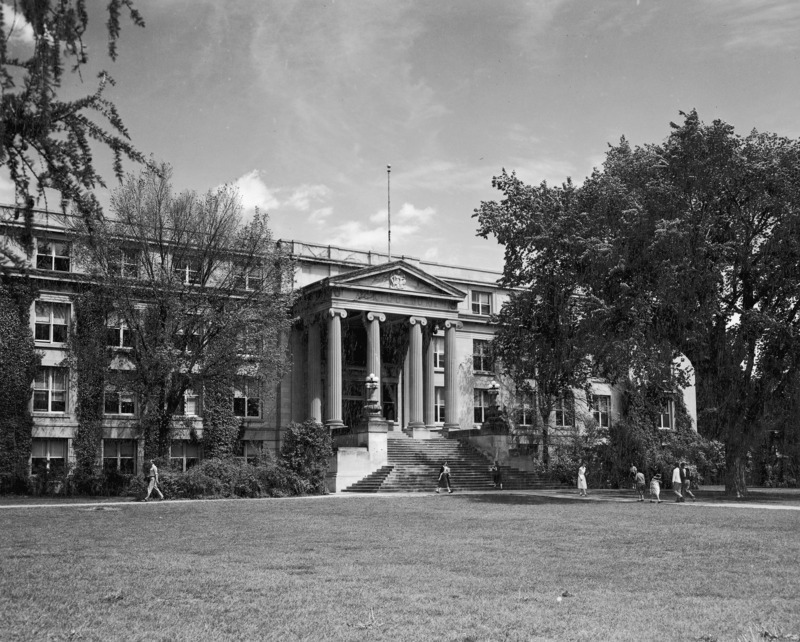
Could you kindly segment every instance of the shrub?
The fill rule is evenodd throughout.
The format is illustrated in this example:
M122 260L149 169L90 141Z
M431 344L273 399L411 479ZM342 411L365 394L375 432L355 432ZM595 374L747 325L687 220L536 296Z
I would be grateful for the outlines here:
M328 431L324 426L312 420L308 420L302 423L291 423L288 427L281 450L281 459L286 469L293 472L309 483L311 493L326 493L325 479L330 459L333 455L332 440Z

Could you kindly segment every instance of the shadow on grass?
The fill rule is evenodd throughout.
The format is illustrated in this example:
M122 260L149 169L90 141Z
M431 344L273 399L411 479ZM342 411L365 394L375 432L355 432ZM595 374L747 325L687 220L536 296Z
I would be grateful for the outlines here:
M496 493L498 494L480 494L461 496L467 500L474 503L508 505L540 505L567 504L580 503L580 500L558 495L541 495L519 494L508 493L510 494Z

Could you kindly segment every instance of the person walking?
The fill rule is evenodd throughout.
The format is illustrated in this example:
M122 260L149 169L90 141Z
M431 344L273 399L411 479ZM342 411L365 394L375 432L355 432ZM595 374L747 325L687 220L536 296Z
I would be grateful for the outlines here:
M500 467L499 462L495 460L493 465L490 468L490 472L492 473L493 485L496 488L503 489L502 474Z
M453 492L450 483L450 469L446 460L440 468L437 487L435 492L438 494L441 488L446 488L449 494Z
M646 488L646 484L645 477L643 472L637 471L635 475L635 488L639 496L638 502L644 502L644 495Z
M675 502L678 503L686 501L681 492L682 488L681 473L680 465L676 462L672 475L672 485L673 491L676 496Z
M684 497L684 502L686 496L692 497L692 501L696 501L696 498L690 489L692 484L691 485L690 473L685 462L681 462L680 469L682 485L682 489Z
M164 500L164 496L158 486L158 469L153 460L149 460L149 467L146 467L147 472L148 486L147 493L143 501L149 501L150 496L154 490L158 495L160 500Z
M585 465L583 461L581 461L578 471L578 478L577 485L580 496L585 497L587 496L587 489L586 474L587 470Z
M650 484L650 492L651 496L650 503L661 503L660 497L661 483L662 478L660 473L656 473L652 478ZM655 500L652 498L655 497Z

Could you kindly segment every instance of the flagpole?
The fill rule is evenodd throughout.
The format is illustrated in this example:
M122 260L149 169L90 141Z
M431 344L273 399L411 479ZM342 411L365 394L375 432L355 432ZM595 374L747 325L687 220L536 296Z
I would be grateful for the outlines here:
M388 229L388 262L392 262L391 245L391 212L390 189L390 183L391 165L387 165L387 207Z

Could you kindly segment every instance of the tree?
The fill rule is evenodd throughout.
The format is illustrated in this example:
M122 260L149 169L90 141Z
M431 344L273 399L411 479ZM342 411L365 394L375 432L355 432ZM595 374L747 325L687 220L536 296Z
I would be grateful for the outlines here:
M706 126L692 110L662 144L632 149L625 139L608 151L603 167L595 171L578 190L575 206L563 211L564 226L571 231L562 249L573 268L577 289L585 300L587 344L598 372L616 378L629 371L635 379L653 384L663 381L665 391L685 385L687 371L663 366L681 354L691 361L698 389L698 427L703 435L723 441L726 451L726 490L734 495L746 492L746 456L765 434L767 401L788 394L800 365L800 142L754 131L744 138L735 134L731 126L718 120ZM504 237L514 248L505 267L513 274L531 267L528 277L538 276L534 258L545 242L523 232ZM511 224L509 215L484 228L489 232ZM522 216L539 216L521 202Z
M23 212L29 239L36 198L46 198L46 189L58 191L63 211L69 202L88 221L98 218L102 210L93 190L106 184L94 166L92 143L98 143L112 152L114 174L122 180L122 158L144 163L144 157L130 144L128 133L113 103L103 96L106 88L115 81L104 71L100 73L96 92L76 100L64 101L58 98L66 65L71 63L71 72L79 74L89 58L83 39L90 18L86 0L14 0L9 4L3 4L0 13L0 84L2 88L0 119L0 166L6 168L15 187L18 208L16 216ZM120 16L126 8L132 23L144 27L143 19L130 0L109 0L107 8L108 53L112 61L116 59L116 45L121 29ZM5 258L13 259L13 255L5 251Z
M289 323L291 262L273 241L266 216L259 213L248 223L242 223L239 196L228 186L201 196L193 192L174 194L170 184L171 168L163 166L129 177L113 195L111 209L115 218L96 222L91 230L80 218L76 233L81 242L76 258L105 289L114 309L110 321L117 346L123 346L112 363L116 388L132 387L140 400L140 415L145 437L146 457L168 454L173 418L184 404L187 391L199 394L207 382L213 429L232 418L234 386L245 376L255 390L237 411L240 416L259 415L263 393L274 385L286 361L285 339ZM227 388L231 413L222 413L217 402L222 388ZM231 452L233 445L219 444L219 434L213 435L214 452ZM222 429L234 443L238 432ZM237 429L242 420L235 416Z
M590 374L590 361L578 334L581 328L582 300L577 294L579 285L569 254L563 251L562 245L569 240L568 216L563 215L572 208L576 198L575 188L569 180L562 188L549 188L545 183L538 188L526 186L513 175L503 174L493 179L493 186L507 197L501 202L483 202L475 215L480 223L479 234L485 237L492 233L506 249L506 262L501 284L512 292L497 316L499 327L492 344L493 353L499 359L503 372L510 377L519 391L530 387L529 381L535 380L536 400L542 437L542 462L548 467L550 450L550 417L559 398L570 397L572 388L585 387ZM513 242L517 235L535 240L536 253L529 253L529 248Z

